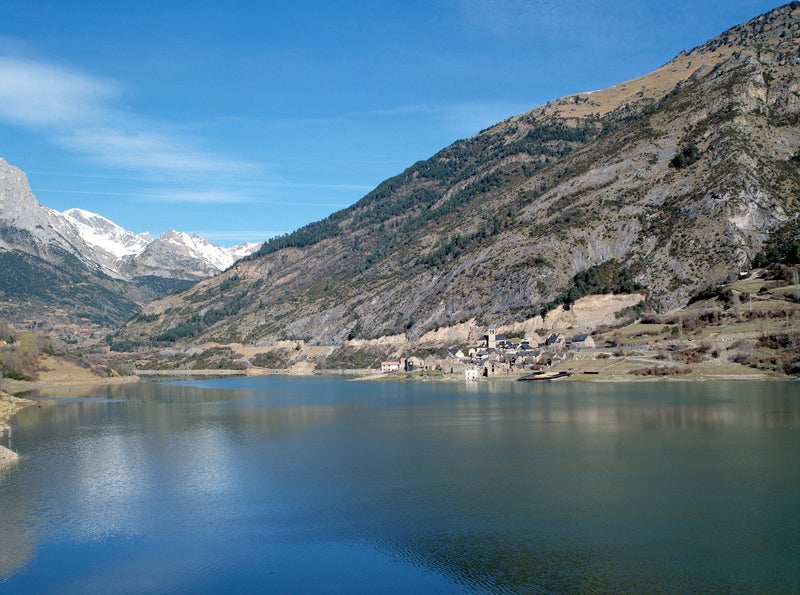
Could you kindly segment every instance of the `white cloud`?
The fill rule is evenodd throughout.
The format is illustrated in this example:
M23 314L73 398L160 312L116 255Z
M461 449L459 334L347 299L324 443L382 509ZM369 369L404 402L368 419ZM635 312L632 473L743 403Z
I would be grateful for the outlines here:
M78 126L99 116L105 118L105 105L119 95L119 88L111 83L59 68L20 58L0 57L0 118L13 123L37 128Z
M186 142L143 127L134 127L129 124L125 127L114 128L104 127L71 130L66 134L57 136L56 141L66 148L90 155L97 161L103 164L126 169L170 173L225 172L249 169L246 165L208 154L201 153L186 146Z
M369 112L369 116L388 117L422 114L441 113L444 108L438 107L433 107L422 104L414 104L410 105L398 106L392 108L380 109Z
M335 190L344 190L367 191L373 190L374 186L363 184L347 184L325 183L295 182L291 181L281 181L268 184L269 187L278 188L303 188Z
M227 189L223 190L208 190L154 189L132 192L77 190L43 187L36 190L41 193L56 194L71 194L83 196L93 196L123 198L131 198L134 202L153 203L189 203L212 204L237 204L256 203L262 205L285 206L297 206L297 201L263 198L270 193L267 186L259 189L255 188L245 189L238 193ZM341 209L347 207L349 203L304 200L302 204L306 207L322 207L328 209ZM273 187L285 187L338 188L342 186L328 184L274 184ZM364 186L363 188L373 189L372 187Z
M10 124L33 129L46 136L50 141L100 164L143 173L181 177L194 176L203 173L241 173L253 169L253 165L198 149L199 142L176 133L163 123L148 119L119 107L123 90L120 84L58 66L18 57L0 57L0 119Z
M338 115L319 118L298 118L273 121L285 127L297 127L305 125L318 126L323 123L362 121L366 118L387 118L396 119L411 118L418 120L423 117L428 118L432 124L458 136L470 136L485 128L508 118L526 112L538 104L489 99L449 104L407 104L360 112L346 112ZM367 186L363 185L341 185L343 189L372 189L372 186ZM402 165L402 162L394 160L373 160L368 163L388 163ZM336 156L331 156L325 163L331 163L336 160Z

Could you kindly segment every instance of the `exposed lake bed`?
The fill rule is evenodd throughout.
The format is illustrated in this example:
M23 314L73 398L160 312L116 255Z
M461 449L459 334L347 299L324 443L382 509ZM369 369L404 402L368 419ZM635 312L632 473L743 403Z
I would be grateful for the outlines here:
M353 592L710 591L792 592L800 579L800 471L795 461L800 448L800 400L795 382L567 383L351 383L342 378L239 378L113 385L20 411L11 423L21 462L0 475L1 587L26 592L203 591L230 588L299 592L342 591Z

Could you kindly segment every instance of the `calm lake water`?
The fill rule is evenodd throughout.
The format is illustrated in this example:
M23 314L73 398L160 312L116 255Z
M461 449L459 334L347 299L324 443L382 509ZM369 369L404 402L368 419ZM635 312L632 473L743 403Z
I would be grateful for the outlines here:
M85 397L43 401L13 419L12 447L22 455L19 464L0 474L0 591L12 593L270 592L279 593L800 592L800 384L739 382L603 384L575 383L372 383L333 378L269 378L147 383L106 388Z

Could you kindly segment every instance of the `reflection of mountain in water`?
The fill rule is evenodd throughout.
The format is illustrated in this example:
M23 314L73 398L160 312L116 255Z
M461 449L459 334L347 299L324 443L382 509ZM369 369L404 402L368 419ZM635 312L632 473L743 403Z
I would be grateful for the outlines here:
M30 514L31 503L25 494L13 493L10 498L3 498L0 513L0 582L17 572L31 561L36 541ZM0 470L0 484L9 480L10 470Z
M350 383L338 378L267 378L174 383L149 382L104 388L91 397L44 401L14 418L15 447L24 457L12 474L0 479L0 523L2 569L12 589L16 577L45 573L59 551L52 545L68 540L80 572L116 584L115 568L145 567L155 559L171 572L212 573L217 581L231 579L242 569L261 585L272 586L267 560L279 559L283 577L303 574L314 565L306 551L324 556L344 543L355 557L342 572L359 572L359 550L446 577L461 589L497 592L549 591L758 590L770 576L793 576L791 554L800 547L795 495L800 479L795 459L800 403L793 383L530 384L502 382L478 383L478 390L458 383ZM107 568L92 569L101 551L111 561ZM210 570L202 563L211 552L215 561Z
M498 395L515 395L513 402L482 399L476 403L467 400L458 405L459 415L474 418L475 422L490 425L497 422L495 412L504 420L508 407L514 408L514 418L528 422L606 428L632 426L685 429L692 428L743 428L762 429L774 427L785 427L786 423L800 424L800 408L792 392L785 390L786 384L756 381L725 381L693 382L671 381L618 383L558 382L541 385L496 381L477 384L465 384L462 389L466 394Z

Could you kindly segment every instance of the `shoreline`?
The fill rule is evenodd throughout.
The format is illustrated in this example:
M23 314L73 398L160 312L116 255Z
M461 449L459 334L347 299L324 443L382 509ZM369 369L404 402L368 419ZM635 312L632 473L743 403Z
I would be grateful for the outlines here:
M36 401L17 396L35 391L46 393L61 389L81 387L92 387L133 383L141 380L136 376L104 377L76 379L72 378L50 378L45 380L29 381L22 381L5 378L0 379L0 439L10 440L10 419L24 408L35 405ZM19 460L18 454L5 446L0 445L0 471ZM48 397L56 397L60 395L41 395Z
M608 382L622 382L627 383L671 381L679 382L694 381L726 381L744 380L789 381L798 379L763 370L758 370L742 366L725 367L713 365L698 365L690 373L656 376L630 374L626 368L616 369L617 365L625 362L626 357L610 365L606 364L599 370L588 369L580 364L581 360L571 360L551 368L549 373L568 372L568 376L551 379L546 381L603 383ZM414 381L427 382L431 381L466 382L463 373L447 373L440 371L384 372L374 369L303 369L279 368L273 369L259 368L256 370L177 369L173 370L138 370L137 374L144 380L170 377L185 378L238 377L259 377L274 376L297 377L330 376L351 376L353 381ZM531 374L530 369L512 373L496 374L488 377L480 376L469 383L477 383L489 381L517 381Z
M134 383L140 380L140 376L117 376L117 377L85 379L78 380L72 379L50 379L31 381L25 381L6 379L2 379L0 386L0 390L12 395L22 394L34 391L46 391L66 387L85 387Z
M0 390L0 435L9 429L8 422L17 412L26 407L34 405L35 401L14 396Z
M7 432L10 440L10 427L8 423L11 418L19 411L24 408L34 405L34 401L13 396L0 390L0 437L5 437ZM19 460L19 455L5 446L0 445L0 471Z
M4 391L12 398L19 398L15 396L35 391L49 393L62 388L91 387L126 384L147 380L155 380L167 378L189 379L194 378L260 377L273 376L298 377L329 376L352 376L354 381L414 381L427 382L431 381L466 382L462 374L430 372L386 373L371 369L306 370L301 373L290 369L261 369L256 373L246 370L210 369L139 370L135 376L112 377L87 380L58 380L20 381L5 379L0 380L0 401ZM716 373L713 367L696 369L690 374L659 376L634 375L625 373L598 374L578 369L558 366L551 369L552 374L561 371L569 372L568 376L545 380L559 382L582 382L595 383L618 382L628 383L674 381L680 382L693 381L727 381L744 380L789 381L798 379L762 371L747 371L748 369ZM517 381L530 374L530 370L513 374L498 374L487 377L481 376L469 383L479 383L489 381ZM0 430L4 420L0 416ZM58 395L45 395L52 398Z

